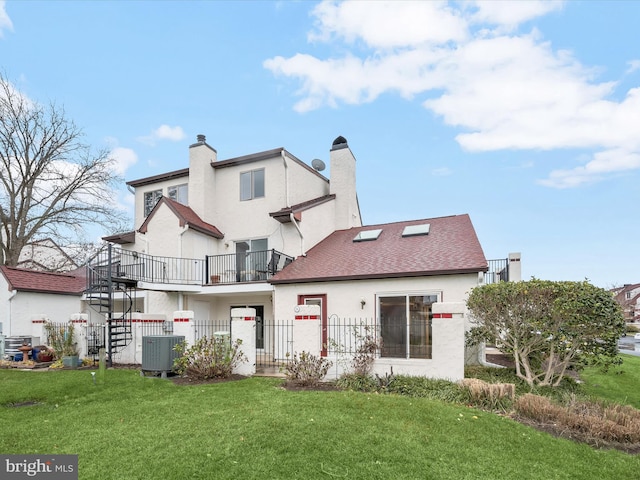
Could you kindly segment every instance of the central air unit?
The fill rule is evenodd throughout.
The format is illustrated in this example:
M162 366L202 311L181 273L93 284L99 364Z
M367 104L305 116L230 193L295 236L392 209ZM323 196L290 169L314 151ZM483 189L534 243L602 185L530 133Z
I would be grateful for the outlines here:
M161 373L161 378L166 378L168 372L172 370L174 360L179 357L178 353L174 351L174 347L185 340L185 336L169 335L156 335L154 336L143 336L142 341L142 368L141 375L144 376L144 372L150 372Z

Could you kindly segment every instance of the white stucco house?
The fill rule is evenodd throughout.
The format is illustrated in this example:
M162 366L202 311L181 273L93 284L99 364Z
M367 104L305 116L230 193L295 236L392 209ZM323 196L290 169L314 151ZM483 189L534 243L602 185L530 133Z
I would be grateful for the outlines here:
M330 176L325 178L323 161L309 165L282 148L222 160L201 134L190 148L188 168L126 182L135 195L135 230L103 238L111 247L88 266L88 287L83 299L89 325L107 321L111 332L113 355L128 355L128 361L138 361L142 346L140 325L163 323L162 332L184 334L190 342L205 332L230 330L232 311L239 312L253 324L250 344L258 371L261 363L277 362L303 347L329 357L335 354L329 344L337 340L334 325L347 321L368 322L384 342L376 360L376 369L446 378L461 379L465 360L464 331L467 327L464 302L470 289L487 281L519 279L519 254L497 261L487 261L468 215L404 221L363 227L356 187L356 160L345 138L337 137L329 150ZM317 315L301 315L310 308L316 308Z

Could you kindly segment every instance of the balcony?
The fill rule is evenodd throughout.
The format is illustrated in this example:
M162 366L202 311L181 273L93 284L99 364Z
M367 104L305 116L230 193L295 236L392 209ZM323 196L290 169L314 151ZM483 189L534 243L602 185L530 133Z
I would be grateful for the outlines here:
M265 282L294 260L293 258L275 250L271 250L207 256L203 259L195 259L155 256L110 246L110 249L102 251L91 264L92 273L102 278L106 278L110 275L113 281L132 282L140 282L181 285L209 285L257 282Z

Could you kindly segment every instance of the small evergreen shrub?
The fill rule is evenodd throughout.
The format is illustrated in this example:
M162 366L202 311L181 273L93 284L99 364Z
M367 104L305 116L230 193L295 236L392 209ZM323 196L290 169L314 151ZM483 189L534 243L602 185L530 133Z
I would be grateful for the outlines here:
M427 398L449 402L460 403L466 402L467 396L464 390L457 384L448 380L402 375L395 375L393 379L387 387L387 392L402 395Z
M329 361L324 358L316 356L304 351L294 354L293 359L287 363L282 365L287 381L299 386L314 386L321 382L334 362Z
M230 344L228 339L221 337L203 337L188 349L185 342L180 343L173 348L181 357L174 359L174 371L179 374L193 379L202 380L216 378L227 378L231 376L235 367L248 360L240 348L242 341L239 339Z
M369 393L378 391L378 384L374 378L369 375L362 375L355 373L345 373L336 382L336 386L342 389L354 391L369 392Z

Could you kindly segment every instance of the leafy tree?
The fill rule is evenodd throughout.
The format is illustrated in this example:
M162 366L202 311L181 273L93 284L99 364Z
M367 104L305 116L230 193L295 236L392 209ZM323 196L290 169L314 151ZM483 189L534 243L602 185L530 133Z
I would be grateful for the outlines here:
M467 343L474 346L482 342L493 343L504 352L512 355L515 363L517 376L525 380L531 386L558 386L569 367L580 369L587 364L600 364L605 366L620 363L617 341L624 333L625 325L621 310L610 292L592 285L588 282L556 282L533 279L527 282L504 282L477 287L470 294L467 305L475 324L467 334Z
M63 245L76 238L82 238L86 225L100 225L113 231L121 230L125 220L114 206L112 188L121 180L115 173L115 162L106 151L92 152L91 148L81 142L82 132L72 121L66 118L64 110L52 104L46 107L32 101L16 90L6 78L0 74L0 264L17 265L22 248L33 240L48 237Z

